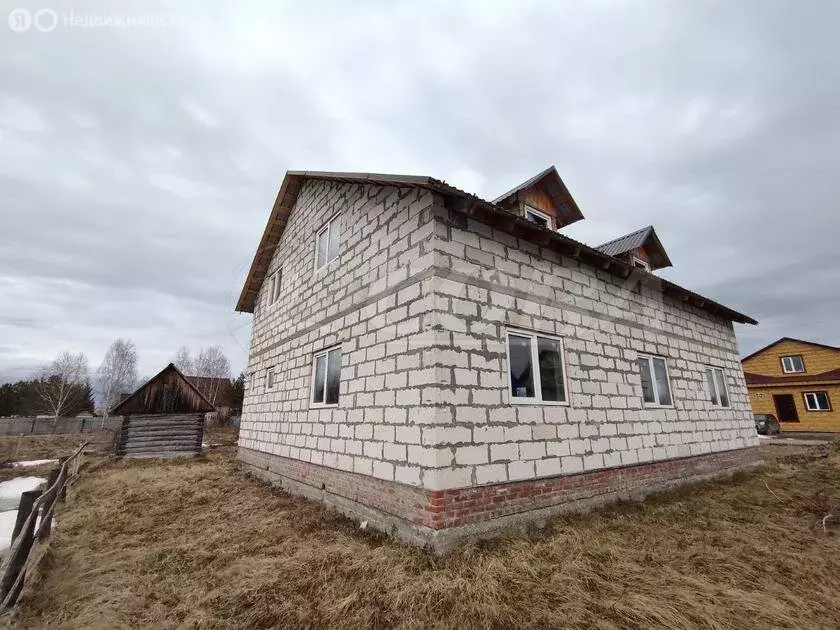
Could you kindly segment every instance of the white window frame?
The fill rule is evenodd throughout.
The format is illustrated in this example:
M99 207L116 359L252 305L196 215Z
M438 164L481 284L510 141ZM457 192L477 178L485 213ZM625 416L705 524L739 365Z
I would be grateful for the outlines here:
M279 298L282 286L282 268L277 270L269 276L269 280L267 296L268 307L276 303Z
M564 339L558 336L537 331L511 328L505 328L505 336L506 366L504 373L507 394L510 404L561 406L570 406L570 401L569 373L567 367L564 343ZM539 372L537 337L558 341L560 345L561 363L563 371L563 380L565 401L550 401L542 400L541 376ZM535 397L531 398L513 396L511 389L511 375L510 346L509 339L510 335L531 338L531 360L534 367L534 383Z
M651 270L650 264L640 258L635 256L631 256L632 262L634 267L645 270L645 271L650 272Z
M528 216L529 213L539 217L547 221L547 228L553 231L555 230L553 217L542 212L536 209L529 205L525 205L525 218L530 220Z
M277 384L277 373L274 366L267 368L266 375L265 387L266 391L272 391L276 388Z
M330 232L333 228L333 224L340 219L342 213L340 212L333 215L316 233L314 244L314 269L316 273L322 272L330 267L330 265L340 257L341 244L339 240L337 250L332 258L329 257L329 252ZM326 261L322 266L318 267L318 243L321 235L326 233L327 247Z
M780 357L782 368L783 373L795 373L797 374L806 372L805 364L804 359L802 355L786 355ZM802 370L796 370L793 361L794 358L798 358L802 366ZM790 359L790 365L791 369L787 369L786 364L786 359Z
M340 406L338 402L334 403L318 402L314 402L315 386L315 377L316 373L317 359L322 356L326 356L325 363L324 388L324 394L323 399L326 400L326 390L328 381L329 353L336 349L341 350L342 346L338 344L319 351L312 354L312 362L310 374L310 385L309 404L310 408L332 408ZM339 364L339 389L341 381L341 364Z
M832 411L831 403L828 391L824 390L814 390L816 391L803 392L803 396L805 403L806 410L809 412L828 412ZM818 402L817 394L824 394L826 400L827 408L820 408ZM809 403L811 395L813 398L814 404L813 408Z
M675 407L675 401L674 392L671 381L667 357L646 353L638 353L637 359L644 359L648 360L650 373L653 380L653 390L656 402L645 402L643 391L641 398L644 408L667 409ZM658 402L660 398L656 380L655 371L653 365L653 359L661 359L664 363L667 383L671 400L671 404L664 405ZM641 385L641 370L639 373Z
M708 373L711 372L712 376L712 383L713 389L710 393L715 395L717 402L710 401L711 406L717 408L726 409L731 408L732 402L724 368L712 365L706 365L706 382L708 386ZM721 378L728 403L727 405L723 405L721 396L718 387L718 383L715 372L720 372Z

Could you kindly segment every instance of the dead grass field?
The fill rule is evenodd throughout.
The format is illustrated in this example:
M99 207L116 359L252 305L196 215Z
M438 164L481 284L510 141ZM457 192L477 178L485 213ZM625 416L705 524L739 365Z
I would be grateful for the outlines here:
M104 447L103 440L108 440L109 436L105 434L95 433L77 434L38 435L30 436L0 436L0 481L22 476L48 476L51 469L55 468L55 464L48 464L43 466L20 468L13 468L9 467L10 462L46 459L54 459L72 454L83 442L90 442L87 452L101 452Z
M62 511L36 590L27 590L14 625L25 628L370 628L710 628L840 628L840 526L823 531L822 518L831 512L840 520L840 447L764 447L769 459L766 467L726 482L704 484L654 496L643 504L628 504L586 515L558 518L545 530L463 546L441 559L355 528L351 523L311 503L274 490L237 470L231 446L190 461L105 461L90 466Z

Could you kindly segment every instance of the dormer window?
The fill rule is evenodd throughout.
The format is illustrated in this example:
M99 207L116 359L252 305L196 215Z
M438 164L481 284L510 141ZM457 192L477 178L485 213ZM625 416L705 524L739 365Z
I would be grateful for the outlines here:
M552 217L530 206L525 206L525 218L532 222L554 231L554 222Z
M641 269L645 271L649 272L651 271L650 266L647 262L641 259L636 257L632 257L632 263L634 267Z

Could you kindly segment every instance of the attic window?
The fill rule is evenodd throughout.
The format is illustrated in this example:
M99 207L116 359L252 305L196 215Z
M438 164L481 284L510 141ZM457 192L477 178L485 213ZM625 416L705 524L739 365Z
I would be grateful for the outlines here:
M801 355L792 355L790 356L782 356L781 359L782 368L784 373L801 373L805 372L804 362Z
M321 228L317 234L316 240L315 263L316 271L323 269L328 266L331 262L338 258L339 252L340 233L342 228L341 215L337 214Z
M649 272L651 269L649 263L639 258L633 257L632 262L634 267L642 269Z
M268 294L268 304L270 305L276 302L280 294L282 275L282 270L278 270L270 276Z
M553 218L529 206L525 206L525 218L532 222L549 229L554 230Z

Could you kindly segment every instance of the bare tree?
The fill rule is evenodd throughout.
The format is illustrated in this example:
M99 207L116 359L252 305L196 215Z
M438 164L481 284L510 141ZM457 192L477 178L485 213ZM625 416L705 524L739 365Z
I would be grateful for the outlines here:
M222 382L230 380L230 363L219 346L210 346L199 351L194 364L195 376L203 377L199 388L204 396L215 406L220 393Z
M190 351L186 346L182 346L176 353L172 361L172 362L184 375L189 376L194 375L195 367Z
M136 346L129 340L118 338L109 347L98 370L98 379L106 416L108 416L110 409L121 400L124 395L133 391L137 385L138 379Z
M57 418L73 406L79 404L78 398L83 386L87 384L88 378L88 360L84 353L75 354L66 351L59 354L53 362L42 369L39 377L35 382L35 387L38 397L45 408Z

